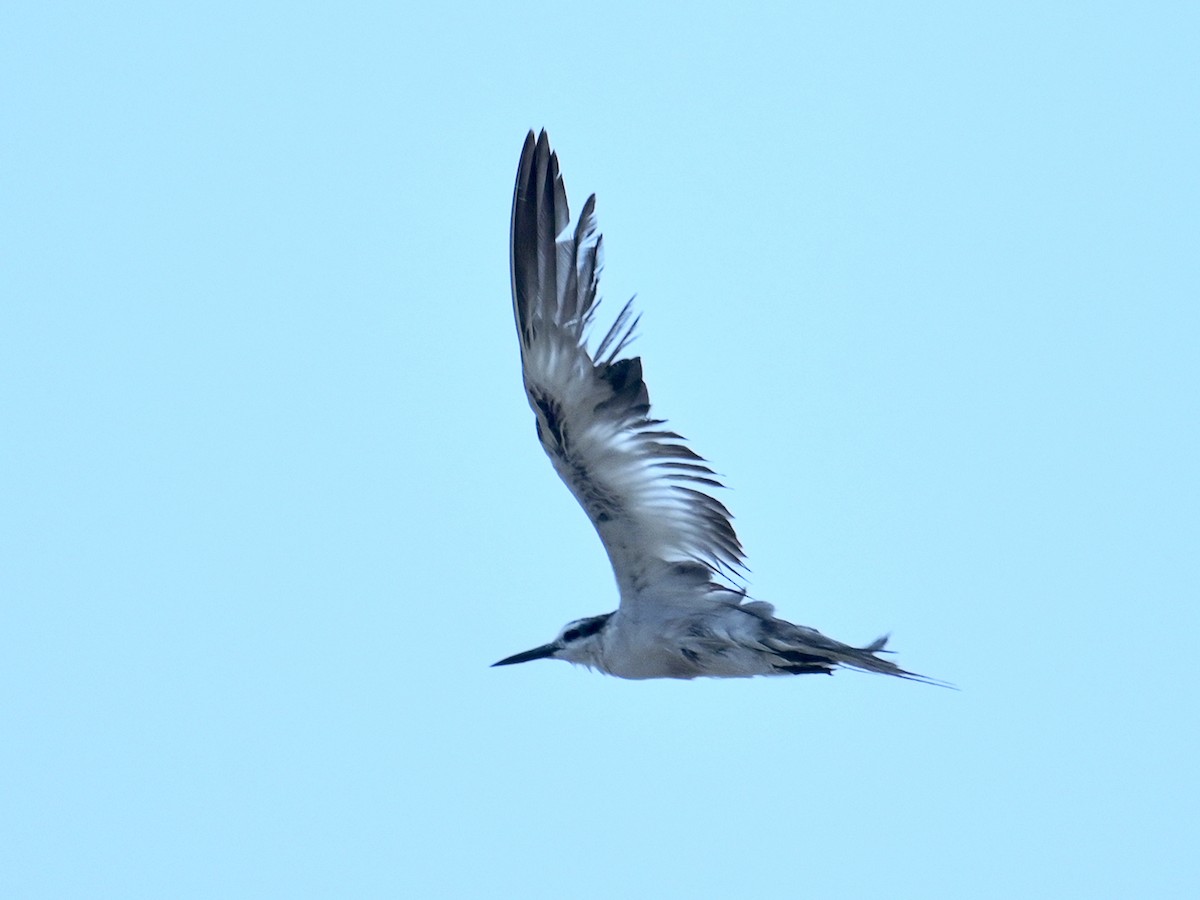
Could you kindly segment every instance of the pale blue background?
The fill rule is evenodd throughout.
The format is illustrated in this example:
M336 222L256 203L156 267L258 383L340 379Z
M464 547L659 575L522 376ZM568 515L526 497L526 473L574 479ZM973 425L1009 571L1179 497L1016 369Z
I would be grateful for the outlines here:
M612 2L467 6L437 11L427 4L7 4L0 25L0 897L1200 897L1197 694L1200 323L1198 73L1200 18L1190 4L845 4L662 6ZM556 143L576 209L594 189L607 239L609 312L634 291L645 314L638 344L656 405L727 478L758 595L791 617L856 643L891 629L902 665L961 685L959 693L861 674L741 682L627 683L553 663L489 670L493 660L549 640L567 619L613 609L616 594L599 543L537 447L520 383L508 292L507 234L512 178L526 129L545 125Z

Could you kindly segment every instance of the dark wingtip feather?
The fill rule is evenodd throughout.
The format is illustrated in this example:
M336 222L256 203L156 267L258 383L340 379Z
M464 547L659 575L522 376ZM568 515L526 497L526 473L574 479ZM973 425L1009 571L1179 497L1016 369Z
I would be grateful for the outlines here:
M558 295L561 268L556 240L569 221L570 216L565 189L556 154L551 149L547 133L544 129L535 137L533 131L528 132L522 151L514 189L510 237L510 258L514 313L523 351L532 339L538 316L539 294L548 291L552 299Z
M514 187L510 237L510 267L515 318L523 347L528 340L529 318L529 305L536 289L537 270L536 249L536 195L531 189L531 184L539 141L530 129L525 140L521 154Z

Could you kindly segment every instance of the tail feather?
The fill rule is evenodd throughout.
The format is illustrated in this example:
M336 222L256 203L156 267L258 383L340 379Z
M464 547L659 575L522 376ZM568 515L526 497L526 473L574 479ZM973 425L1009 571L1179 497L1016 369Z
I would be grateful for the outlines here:
M783 674L804 674L818 672L830 674L838 667L847 667L957 690L953 684L906 670L886 659L880 658L877 654L890 652L884 649L890 636L884 635L864 647L857 648L829 638L814 629L798 626L773 617L763 621L765 634L762 640L763 645L780 658L780 664L775 667Z
M957 689L953 684L906 670L888 660L879 658L875 654L883 650L883 643L887 638L883 638L874 642L866 648L859 649L846 646L844 652L838 654L837 662L841 665L941 687Z

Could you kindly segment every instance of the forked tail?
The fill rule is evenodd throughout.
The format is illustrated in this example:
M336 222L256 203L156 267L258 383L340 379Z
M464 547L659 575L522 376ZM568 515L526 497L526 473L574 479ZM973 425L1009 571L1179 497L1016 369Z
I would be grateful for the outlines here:
M836 660L840 665L893 676L926 684L957 690L956 686L951 683L905 670L888 660L880 657L876 654L891 652L884 649L890 636L885 634L864 648L854 648L847 645L840 645Z
M780 660L773 666L779 674L832 673L837 667L848 667L957 690L953 684L906 670L878 655L890 652L885 649L889 636L882 636L866 646L859 648L836 641L813 629L797 625L775 618L768 613L770 607L764 604L762 608L747 604L739 608L761 617L762 623L759 642Z

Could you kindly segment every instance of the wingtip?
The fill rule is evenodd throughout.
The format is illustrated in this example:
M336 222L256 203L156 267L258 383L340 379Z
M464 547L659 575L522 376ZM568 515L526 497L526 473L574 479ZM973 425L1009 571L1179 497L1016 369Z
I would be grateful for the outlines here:
M539 133L534 144L534 154L539 163L538 170L542 171L542 164L543 159L552 180L559 174L557 155L552 149L547 131L543 128ZM534 134L531 130L530 137Z

